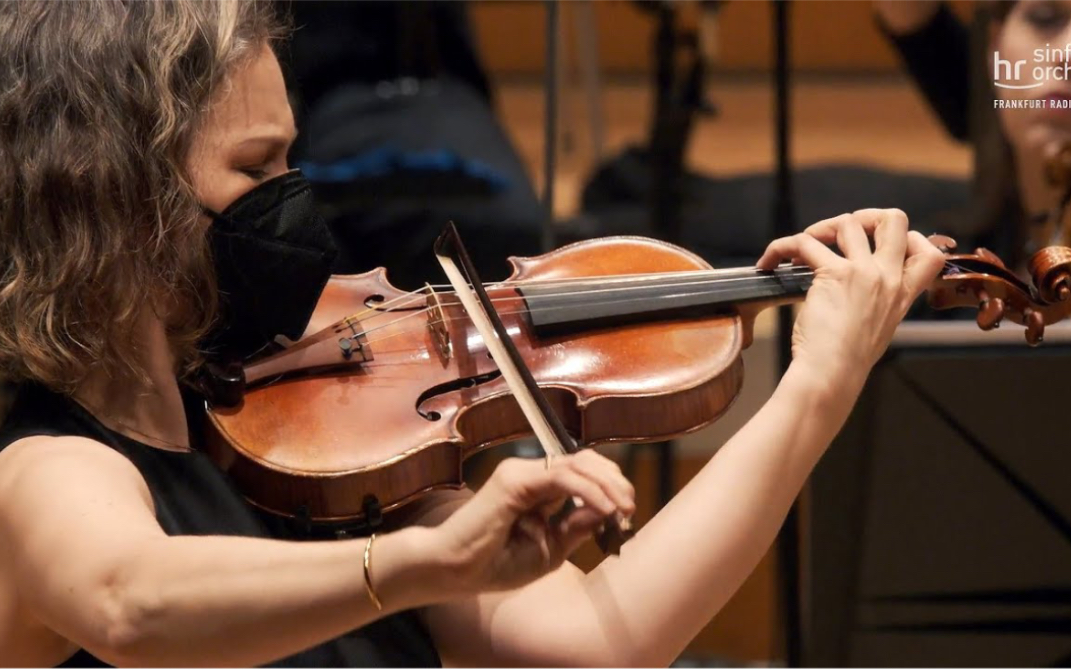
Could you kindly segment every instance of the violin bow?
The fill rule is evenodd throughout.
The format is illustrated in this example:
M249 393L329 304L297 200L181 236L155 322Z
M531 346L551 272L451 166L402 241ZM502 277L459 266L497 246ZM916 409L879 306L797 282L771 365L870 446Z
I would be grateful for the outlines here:
M483 285L454 224L450 222L434 244L434 252L462 304L482 338L542 447L549 456L576 453L581 448L568 432L542 392L506 330ZM610 517L596 535L597 544L605 554L618 554L630 531L627 522ZM570 513L575 507L573 500L568 500L557 516Z

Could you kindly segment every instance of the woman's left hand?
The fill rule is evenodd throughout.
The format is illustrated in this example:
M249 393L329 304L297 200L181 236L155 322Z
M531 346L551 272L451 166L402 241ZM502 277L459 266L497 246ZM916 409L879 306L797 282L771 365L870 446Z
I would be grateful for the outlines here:
M756 265L763 269L773 269L783 260L801 261L815 269L815 276L793 330L793 367L804 367L817 378L824 378L834 385L850 382L859 386L886 349L896 328L915 299L930 286L944 264L944 254L917 231L909 231L907 215L897 209L867 209L825 220L810 226L803 233L773 241ZM836 243L843 255L839 255L824 245ZM872 251L869 236L873 237L875 247Z

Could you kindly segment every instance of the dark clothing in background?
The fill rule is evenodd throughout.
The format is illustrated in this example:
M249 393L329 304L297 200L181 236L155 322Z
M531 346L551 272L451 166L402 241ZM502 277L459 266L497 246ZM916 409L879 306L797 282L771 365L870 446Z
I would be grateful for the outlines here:
M306 107L314 107L341 83L360 83L369 85L405 77L420 79L450 76L463 82L488 101L492 98L489 81L475 48L467 13L467 3L454 0L410 2L386 1L339 2L334 0L283 0L278 5L291 15L295 31L287 46L289 54L284 56Z
M959 227L960 251L972 251L975 246L983 246L993 251L1012 267L1022 267L1026 261L1026 221L1033 217L1023 211L1015 179L1016 170L1011 152L992 104L996 93L992 85L989 42L993 16L991 3L979 3L969 25L956 16L947 3L940 3L938 10L928 23L912 33L899 36L892 35L878 20L879 27L898 53L905 68L935 114L951 137L971 145L974 155L974 172L970 203L958 215L964 225Z
M455 223L483 281L503 279L509 274L506 256L540 254L545 214L524 165L494 113L490 84L477 55L468 20L467 3L452 0L425 2L280 2L280 7L291 12L297 30L283 58L297 104L300 135L290 158L306 172L341 247L335 272L348 275L386 266L392 283L405 290L445 281L432 252L433 242L450 220Z
M229 479L201 452L179 453L153 448L108 429L77 403L35 384L23 384L0 432L0 450L22 438L40 435L85 437L105 444L132 462L147 483L155 508L157 520L167 535L208 535L268 537L269 533L252 508L233 487ZM414 611L387 617L344 636L271 664L275 667L401 667L440 666L439 658L430 638ZM105 663L82 649L59 667L108 667ZM359 575L360 551L354 551L355 574Z
M449 220L456 223L482 280L499 280L508 276L507 255L534 255L540 253L544 211L525 174L525 168L491 110L473 89L454 79L442 78L424 84L413 94L382 98L363 85L342 86L323 98L307 122L311 139L307 159L323 165L352 156L367 156L386 149L417 158L446 153L456 165L449 170L389 170L382 176L370 174L354 182L337 185L310 180L329 212L328 219L341 251L335 270L346 275L386 266L392 284L409 290L446 281L432 252L434 242ZM480 175L493 172L493 181Z
M970 141L971 61L971 40L970 31L943 2L930 22L915 32L898 36L891 33L879 22L879 26L898 53L909 74L949 134L960 142Z

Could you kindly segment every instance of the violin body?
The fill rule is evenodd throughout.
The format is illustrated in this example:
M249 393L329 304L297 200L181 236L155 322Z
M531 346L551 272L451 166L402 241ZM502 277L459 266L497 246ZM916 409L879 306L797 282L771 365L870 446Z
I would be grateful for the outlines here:
M533 429L455 291L402 292L391 285L383 269L330 280L303 338L283 350L246 364L202 386L209 400L206 449L252 503L275 514L316 522L360 522L400 507L436 489L463 487L463 460L482 449L531 434ZM508 281L487 286L488 301L546 403L577 447L617 441L660 441L701 428L723 415L743 384L742 350L750 344L754 316L765 307L801 300L815 277L810 267L713 270L695 254L663 242L638 237L610 237L576 243L535 258L511 259L514 271ZM1032 286L1021 280L990 252L949 255L953 240L935 235L930 241L946 251L945 269L929 288L931 304L938 308L977 307L979 327L989 330L1005 320L1025 325L1027 343L1040 344L1045 326L1071 316L1071 249L1050 246L1031 257Z
M370 502L381 511L391 511L435 489L463 487L462 461L482 449L531 434L531 429L474 326L453 293L407 294L391 286L383 268L365 274L332 278L308 328L319 348L284 352L246 369L254 383L235 407L211 407L207 448L252 503L277 514L319 521L354 520L368 514ZM581 445L662 440L701 428L718 418L731 405L743 381L742 349L751 341L747 310L676 314L670 319L650 311L641 319L593 320L550 334L536 326L543 311L530 305L546 305L582 277L586 303L545 313L581 316L604 305L637 302L628 309L642 308L643 297L623 299L605 288L618 276L709 270L701 258L674 245L643 238L617 237L580 242L534 258L510 259L515 271L507 282L486 287L495 307L529 369L564 424ZM525 294L540 285L541 296Z

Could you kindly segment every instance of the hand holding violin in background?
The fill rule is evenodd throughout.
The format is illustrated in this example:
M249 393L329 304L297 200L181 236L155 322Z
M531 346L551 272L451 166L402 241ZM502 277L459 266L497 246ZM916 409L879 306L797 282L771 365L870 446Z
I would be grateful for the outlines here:
M826 378L831 386L848 381L853 389L860 389L871 368L885 351L896 328L916 298L928 288L944 265L945 255L917 231L908 231L908 219L902 211L895 209L867 209L825 220L808 227L805 232L773 241L756 265L762 269L773 269L780 261L789 259L807 264L815 269L815 278L796 320L792 337L793 366L807 368L817 379ZM823 245L834 243L838 246L843 257ZM873 236L874 251L867 236Z

